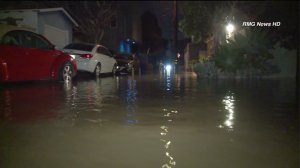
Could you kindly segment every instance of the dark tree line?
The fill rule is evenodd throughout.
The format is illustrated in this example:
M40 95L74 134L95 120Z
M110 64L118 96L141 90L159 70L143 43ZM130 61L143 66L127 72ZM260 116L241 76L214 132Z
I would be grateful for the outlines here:
M226 1L222 2L218 1L187 1L182 5L181 10L184 16L179 25L181 30L189 37L195 41L203 41L213 33L216 37L224 32L224 25L228 19L233 20L238 25L242 25L242 22L246 21L251 22L281 22L280 27L268 27L264 29L271 34L273 44L280 41L284 47L296 49L298 48L299 32L299 2L295 1L255 1L250 2L244 1Z

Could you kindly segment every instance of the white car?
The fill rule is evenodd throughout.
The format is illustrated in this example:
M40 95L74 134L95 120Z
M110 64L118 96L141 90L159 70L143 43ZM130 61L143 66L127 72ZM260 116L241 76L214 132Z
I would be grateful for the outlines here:
M113 57L113 56L107 48L101 45L96 44L82 43L71 43L63 48L63 52L65 52L72 56L76 61L78 69L78 71L83 71L92 73L97 77L102 73L111 73L115 74L117 66L116 61Z

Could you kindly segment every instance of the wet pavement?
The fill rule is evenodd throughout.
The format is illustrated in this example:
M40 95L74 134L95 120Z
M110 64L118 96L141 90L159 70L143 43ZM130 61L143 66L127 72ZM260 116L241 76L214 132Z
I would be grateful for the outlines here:
M193 74L172 74L170 75L157 75L106 77L96 79L90 78L78 79L68 84L56 82L31 82L6 85L1 85L0 94L0 168L68 168L133 168L137 167L150 168L243 168L299 168L299 117L295 95L295 81L290 79L280 80L237 80L221 79L217 80L197 79Z

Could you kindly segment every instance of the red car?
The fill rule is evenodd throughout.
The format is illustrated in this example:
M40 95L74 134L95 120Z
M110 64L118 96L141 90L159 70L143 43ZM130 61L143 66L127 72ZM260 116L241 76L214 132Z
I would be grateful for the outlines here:
M65 81L69 81L76 75L77 71L77 66L75 60L71 56L56 49L46 38L41 35L35 33L26 29L13 26L4 25L0 25L0 82L15 81L37 80L52 79L60 80Z

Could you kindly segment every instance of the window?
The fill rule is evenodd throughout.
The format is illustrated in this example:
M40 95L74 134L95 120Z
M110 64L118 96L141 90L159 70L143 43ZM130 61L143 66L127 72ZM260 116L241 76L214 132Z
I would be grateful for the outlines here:
M1 44L12 45L20 45L20 42L19 38L18 33L14 32L16 31L12 31L7 33L6 33L1 40Z
M45 49L49 49L53 46L50 44L42 38L38 36L36 36L37 38L36 48Z
M97 52L98 53L108 56L110 56L111 58L112 55L106 48L102 47L98 47Z
M36 48L45 49L49 49L50 47L49 43L45 40L40 37L36 34L30 32L24 31L21 34L21 36L22 46L30 48Z
M50 44L49 43L49 42L39 35L28 31L20 30L14 30L9 32L4 35L1 41L1 44L16 45L29 48L35 48L46 49L50 49L52 45Z
M91 52L93 50L94 46L95 45L87 44L73 43L70 44L64 47L64 49L73 49L78 50Z
M32 48L36 48L36 39L32 36L26 32L22 33L21 37L22 45L23 47Z

